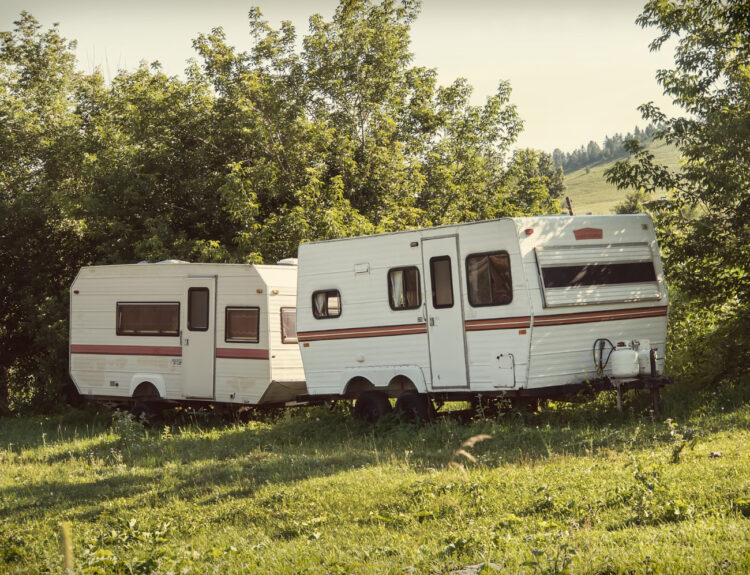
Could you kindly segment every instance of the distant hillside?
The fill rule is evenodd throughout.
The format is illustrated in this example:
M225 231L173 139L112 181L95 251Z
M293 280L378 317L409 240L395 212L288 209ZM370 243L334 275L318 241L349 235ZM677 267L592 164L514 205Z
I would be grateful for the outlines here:
M604 175L604 171L613 165L617 160L603 162L565 174L564 181L566 188L564 195L570 197L575 214L591 213L598 214L607 214L612 213L614 206L623 200L627 192L618 190L615 186L606 182ZM651 143L648 147L649 151L654 154L656 162L677 169L679 165L680 154L676 146L660 143Z

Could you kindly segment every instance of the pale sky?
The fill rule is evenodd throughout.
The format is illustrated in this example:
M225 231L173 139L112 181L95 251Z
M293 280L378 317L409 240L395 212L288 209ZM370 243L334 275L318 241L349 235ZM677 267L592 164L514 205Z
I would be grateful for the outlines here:
M508 79L513 90L512 99L526 125L516 145L550 151L557 147L569 152L592 139L600 143L607 134L631 132L636 125L645 126L636 107L652 99L667 112L675 112L655 80L655 70L673 66L671 51L649 53L648 44L657 35L653 29L640 29L634 22L646 0L423 0L421 14L411 29L414 64L438 69L439 80L443 85L463 76L474 86L474 103L480 104L495 91L499 80ZM11 30L22 9L31 13L46 28L58 21L63 37L78 40L78 66L88 73L99 65L108 80L121 68L132 71L141 60L161 62L166 73L176 76L184 71L186 60L195 56L191 40L219 25L224 28L229 42L242 51L250 46L246 16L251 6L258 6L270 24L276 28L283 19L292 21L300 38L306 34L309 15L320 12L329 21L338 3L334 0L117 0L0 0L0 30Z

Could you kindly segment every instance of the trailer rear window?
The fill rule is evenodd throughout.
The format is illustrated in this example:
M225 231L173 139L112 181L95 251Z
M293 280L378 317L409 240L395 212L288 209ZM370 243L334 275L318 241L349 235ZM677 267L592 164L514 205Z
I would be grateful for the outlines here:
M335 318L341 316L341 300L339 290L321 290L313 292L312 299L312 304L313 314L316 319L322 319Z
M296 324L296 308L290 307L288 308L280 308L281 326L281 337L282 343L298 343Z
M392 268L388 273L388 285L389 301L391 309L396 310L406 310L419 308L421 304L421 296L419 272L417 267Z
M509 254L504 251L468 255L466 261L468 295L469 303L474 307L504 305L511 303L512 299L512 286Z
M227 307L225 313L225 342L248 343L258 343L259 339L259 321L260 311L258 307Z
M117 318L116 329L116 335L133 336L179 336L179 303L151 303L129 302L117 302L116 307Z
M652 282L656 282L656 273L652 262L623 263L591 264L556 267L542 267L542 274L545 288L571 287L605 285Z

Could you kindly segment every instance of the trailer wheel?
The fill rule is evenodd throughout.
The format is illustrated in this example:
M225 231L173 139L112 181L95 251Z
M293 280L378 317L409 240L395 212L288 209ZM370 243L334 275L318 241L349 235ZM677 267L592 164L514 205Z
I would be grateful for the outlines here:
M155 402L145 401L139 401L131 405L130 412L136 420L141 422L148 426L154 425L156 423L161 419L163 406L159 405Z
M430 398L425 394L421 394L412 390L403 392L398 398L395 407L396 412L404 415L407 420L418 423L432 421L435 417L435 408Z
M357 399L354 408L354 417L360 420L373 423L383 416L391 411L391 406L387 396L383 392L371 390L362 393Z

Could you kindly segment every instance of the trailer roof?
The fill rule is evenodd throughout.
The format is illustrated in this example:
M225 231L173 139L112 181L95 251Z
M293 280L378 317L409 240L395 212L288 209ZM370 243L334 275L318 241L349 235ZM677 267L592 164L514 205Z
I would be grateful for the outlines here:
M535 222L558 219L566 223L575 222L587 222L592 225L598 220L633 219L651 219L648 214L615 214L587 215L548 214L546 215L515 217L508 217L453 224L448 224L426 228L418 228L382 233L306 242L300 245L311 244L322 244L349 240L406 234L436 230L443 230L468 226L485 224L489 222L510 221L514 222L518 228L528 226Z

